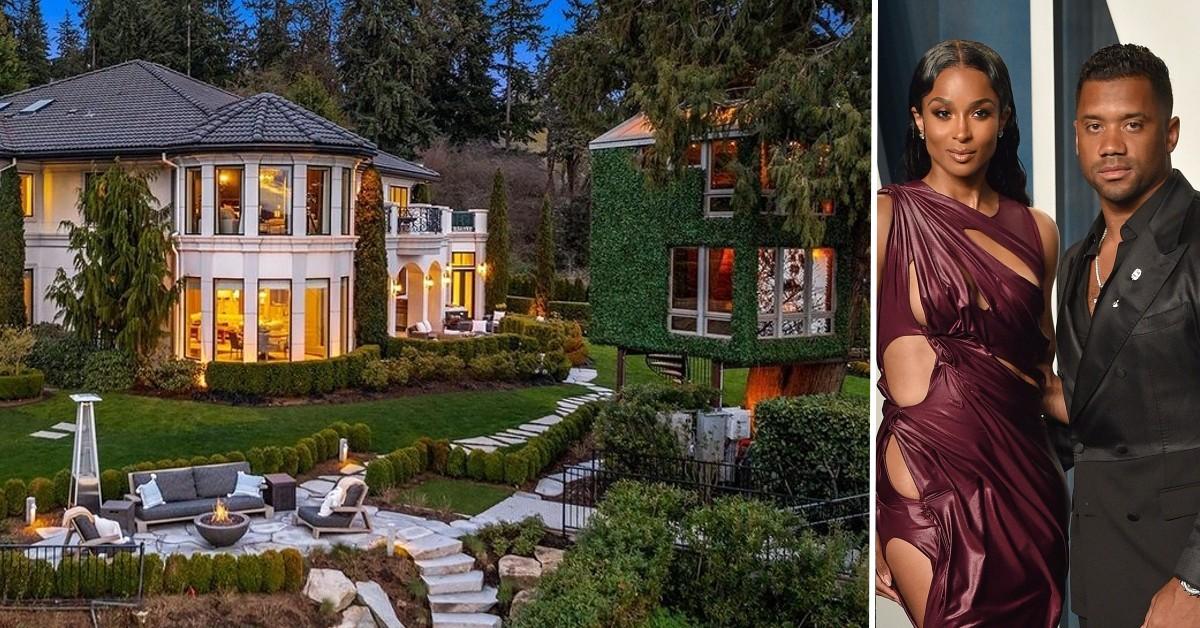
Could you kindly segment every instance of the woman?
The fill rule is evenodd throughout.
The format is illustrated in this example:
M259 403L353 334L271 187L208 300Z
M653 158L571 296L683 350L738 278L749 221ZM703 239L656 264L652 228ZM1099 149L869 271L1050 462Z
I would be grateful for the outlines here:
M1045 627L1057 625L1067 564L1066 543L1067 496L1062 472L1050 446L1041 411L1064 417L1049 375L1053 346L1049 305L1058 248L1057 226L1046 214L1029 208L1025 175L1017 156L1019 137L1010 81L1003 61L992 49L975 42L952 40L935 45L919 61L908 92L912 118L906 160L910 183L886 186L879 195L878 340L884 418L877 433L877 591L901 603L917 628L970 625Z

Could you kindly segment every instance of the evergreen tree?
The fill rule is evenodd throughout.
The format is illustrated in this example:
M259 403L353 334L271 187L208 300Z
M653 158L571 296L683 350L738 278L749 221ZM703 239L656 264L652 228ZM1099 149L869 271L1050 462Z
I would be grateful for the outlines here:
M49 44L46 24L41 11L40 0L24 0L24 2L16 5L18 9L14 25L19 54L26 71L30 85L39 85L48 82L51 77L48 49Z
M414 186L413 193L413 203L431 204L433 203L432 190L432 184L428 183L419 183Z
M90 67L95 69L135 59L160 60L165 53L159 42L165 39L170 40L170 30L174 25L162 19L161 4L149 4L140 0L81 0L80 12L89 49Z
M5 94L24 89L28 86L28 80L25 68L19 56L17 42L10 28L7 18L0 11L0 94Z
M294 68L304 68L304 73L319 80L327 93L337 88L337 70L333 51L334 34L334 24L337 17L332 0L291 0L296 21L295 54Z
M51 77L57 80L82 73L88 71L88 58L81 32L75 25L68 14L64 14L63 20L59 23L56 29L56 37L58 56L51 62Z
M25 317L23 276L25 265L24 221L20 199L19 178L15 168L11 167L0 173L0 326L13 326L22 327L27 324Z
M537 240L535 280L535 310L538 315L545 316L549 314L549 302L554 299L555 263L554 224L550 197L547 193L543 201Z
M290 62L295 45L292 35L292 26L294 15L292 0L245 0L244 4L253 16L253 46L250 52L250 59L254 67L260 69L286 65Z
M149 187L150 174L126 171L118 160L81 192L79 202L82 224L64 221L68 234L68 245L74 256L75 276L69 277L61 267L47 293L58 306L65 325L85 340L98 342L103 346L121 349L135 355L145 355L153 350L163 333L164 325L179 294L179 285L169 283L171 272L168 261L172 246L171 206L160 207Z
M406 157L414 157L418 148L428 146L434 129L429 114L430 72L436 61L429 29L427 0L411 3L381 3L368 0L347 0L343 9L339 42L339 76L344 92L345 111L359 133L372 140L382 149Z
M346 120L335 94L330 92L325 83L314 73L307 71L296 76L294 81L288 86L283 95L297 104L327 119L342 125L346 124Z
M488 220L488 232L486 244L486 307L490 310L496 306L506 304L510 280L509 251L510 247L509 224L507 213L508 200L506 186L503 174L498 168L495 174L489 205Z
M354 302L356 342L358 346L369 344L384 345L389 334L387 328L388 275L381 177L377 170L370 166L364 172L355 205L355 231L358 235L355 254Z
M542 46L545 29L541 22L542 14L548 4L548 0L539 3L531 0L497 0L493 5L494 39L503 59L498 69L504 80L504 117L501 131L505 147L509 148L513 140L525 141L535 128L536 108L534 102L534 86L533 73L528 64L516 58L521 47L535 54Z
M451 144L458 145L474 140L495 140L500 120L500 106L495 94L497 82L490 72L494 53L491 34L491 21L482 0L447 0L434 3L432 21L433 35L436 39L436 50L440 52L430 84L437 87L430 92L432 124L439 134L447 138Z

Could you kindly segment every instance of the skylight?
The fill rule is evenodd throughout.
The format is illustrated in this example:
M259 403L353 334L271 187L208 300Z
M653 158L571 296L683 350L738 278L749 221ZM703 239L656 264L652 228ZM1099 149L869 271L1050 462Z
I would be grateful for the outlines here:
M53 99L40 99L22 109L20 113L33 113L43 108L52 102L53 102Z
M11 103L11 101L6 101L4 102L0 102L0 110L3 110L8 107Z

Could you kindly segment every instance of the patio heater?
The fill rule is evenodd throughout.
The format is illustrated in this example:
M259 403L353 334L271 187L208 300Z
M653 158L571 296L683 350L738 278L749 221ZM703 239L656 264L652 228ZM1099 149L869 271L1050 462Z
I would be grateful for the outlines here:
M94 513L99 513L101 504L100 473L95 428L94 403L102 400L98 395L86 393L73 395L69 398L78 404L77 409L76 425L71 472L71 480L68 507L82 506Z

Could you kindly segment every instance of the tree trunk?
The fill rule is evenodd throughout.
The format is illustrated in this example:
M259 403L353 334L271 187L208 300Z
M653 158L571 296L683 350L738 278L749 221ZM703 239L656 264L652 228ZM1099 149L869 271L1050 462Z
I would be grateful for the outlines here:
M859 348L855 343L861 342L863 347L869 343L870 335L869 330L865 338L859 338L858 333L862 323L862 319L869 304L870 297L868 293L870 283L867 278L870 271L870 244L871 222L860 217L852 229L852 244L850 302L847 335L851 348Z
M836 393L840 391L846 370L844 360L826 362L759 366L750 367L745 396L745 405L753 412L754 405L761 401L782 396L796 396L827 393Z
M507 62L505 81L505 114L504 145L505 149L510 148L512 134L511 129L512 89L512 71L514 60L514 53L511 46L506 49L506 64Z

